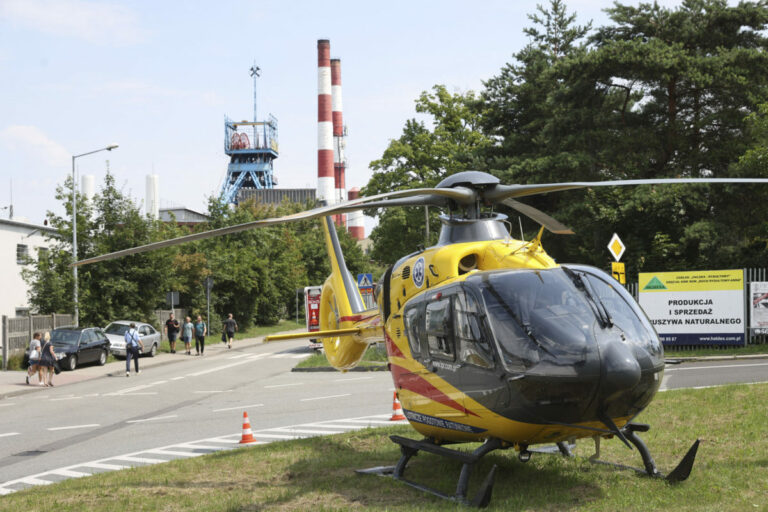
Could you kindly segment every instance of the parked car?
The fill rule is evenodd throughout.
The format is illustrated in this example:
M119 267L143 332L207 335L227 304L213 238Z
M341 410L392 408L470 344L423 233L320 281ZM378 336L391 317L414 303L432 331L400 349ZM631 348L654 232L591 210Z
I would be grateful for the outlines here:
M131 323L135 324L143 344L143 348L140 353L153 357L157 354L161 341L161 334L151 325L146 323L126 320L121 320L110 323L104 330L110 343L110 352L117 357L126 357L125 338L125 334L129 329Z
M104 365L107 359L110 343L102 329L97 327L62 327L50 331L52 344L57 357L60 361L63 369L72 371L79 365L90 362L96 362L100 365Z

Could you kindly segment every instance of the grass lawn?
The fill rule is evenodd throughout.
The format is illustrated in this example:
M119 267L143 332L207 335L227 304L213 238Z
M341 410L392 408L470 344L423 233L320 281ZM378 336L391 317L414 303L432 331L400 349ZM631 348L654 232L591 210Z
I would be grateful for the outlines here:
M652 424L651 432L642 434L662 471L670 471L697 437L703 441L690 479L678 486L604 466L591 465L585 458L593 452L591 440L579 441L574 459L535 454L527 465L518 461L514 451L494 452L479 462L470 484L471 495L494 463L499 467L490 510L561 511L710 511L717 512L768 510L768 440L765 435L765 400L768 384L738 385L699 390L679 390L660 393L649 409L637 419ZM148 511L373 510L434 511L470 509L434 498L390 479L354 473L353 469L395 464L400 450L386 438L391 433L418 437L409 427L400 426L244 448L168 463L69 480L44 487L39 486L0 498L0 510L111 511L117 510ZM412 459L405 476L452 494L460 464L423 453ZM602 442L603 459L641 465L638 452L629 450L616 440Z
M369 346L358 366L381 366L387 364L387 356L386 351L383 346L374 345ZM299 362L296 366L297 368L331 367L324 352L318 352Z
M768 355L768 344L751 344L743 347L706 348L696 348L689 350L676 349L672 347L664 349L665 358L684 357L719 356L753 355L764 354Z

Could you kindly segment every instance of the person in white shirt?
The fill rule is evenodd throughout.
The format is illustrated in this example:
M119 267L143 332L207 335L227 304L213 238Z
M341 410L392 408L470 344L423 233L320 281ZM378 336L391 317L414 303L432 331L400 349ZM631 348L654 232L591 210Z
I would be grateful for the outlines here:
M35 332L29 346L29 365L27 371L26 382L29 386L29 378L38 372L38 380L41 385L43 382L43 376L42 367L38 365L41 354L41 332Z

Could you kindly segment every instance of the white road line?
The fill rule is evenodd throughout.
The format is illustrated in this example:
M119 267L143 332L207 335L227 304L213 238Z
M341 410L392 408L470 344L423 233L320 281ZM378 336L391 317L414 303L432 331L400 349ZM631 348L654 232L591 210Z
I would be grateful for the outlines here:
M124 393L119 396L121 396L125 397L126 396L147 396L156 395L159 393L157 392L137 392L133 393Z
M357 429L362 428L360 424L353 425L349 424L337 423L330 424L316 423L311 423L309 424L300 425L303 427L310 427L328 429Z
M17 404L11 403L2 403L1 405L0 403L0 407L16 405Z
M295 439L298 437L302 438L306 436L299 436L280 434L273 434L262 432L255 432L252 434L256 437L264 437L282 439ZM235 441L238 442L240 441Z
M238 410L248 408L261 407L265 405L263 404L252 404L248 405L244 405L240 406L232 407L217 409L212 410L212 412L220 412L225 411Z
M286 387L303 385L303 383L301 382L297 382L295 383L290 383L286 384L274 385L264 386L265 389L269 389Z
M234 390L195 390L197 391L193 391L193 393L202 394L207 394L224 393L231 392Z
M672 368L666 368L665 372L685 371L696 370L723 369L721 368L738 369L746 367L764 366L768 366L768 363L755 363L753 364L744 364L722 365L702 366L694 367Z
M0 434L0 437L9 437L11 436L20 435L20 433L14 432L10 432L12 433L8 433Z
M104 459L107 460L113 460L111 459L123 460L142 463L153 464L167 462L169 461L162 459L156 459L143 457L127 456L119 456L117 457L113 457L110 459Z
M53 474L73 478L78 478L82 477L91 476L91 474L82 472L65 469L57 469L49 472L49 474Z
M26 484L31 485L49 485L55 482L49 480L45 480L33 477L27 477L17 480L17 482Z
M81 396L74 396L72 397L54 398L50 399L50 401L56 401L71 400L84 398Z
M274 354L269 357L270 358L275 358L279 359L288 358L294 358L295 354L289 353L277 353L279 354Z
M176 377L170 379L173 381L180 380L186 378L183 376L180 376Z
M363 419L348 419L343 421L347 421L356 422L367 424L394 424L398 422L396 421L381 420L369 419L367 420Z
M249 360L256 360L272 355L273 353L269 352L271 353L262 353L249 356L248 357ZM242 357L240 356L235 356L238 357ZM228 358L231 359L233 358Z
M346 394L342 394L325 396L301 399L302 402L307 401L321 400L326 399L342 397L350 396L352 395L348 393Z
M57 427L49 428L46 430L52 431L67 430L74 429L87 428L98 427L101 425L99 424L85 424L83 425L77 425L71 426Z
M344 432L342 431L324 431L320 432L317 430L304 429L290 428L277 428L275 429L270 429L270 431L282 432L291 433L303 433L315 435L323 434L324 435L339 434ZM253 435L269 435L267 434L262 434L257 432Z
M223 448L220 446L214 446L198 444L190 443L184 443L182 444L174 445L174 447L184 448L189 449L195 449L216 450L220 450Z
M172 450L154 449L145 451L145 453L153 454L166 455L180 456L193 457L202 455L204 454L193 452Z
M177 417L177 415L169 415L165 416L160 416L142 419L134 420L127 420L126 423L136 423L152 421L165 419L169 419Z
M217 442L231 444L238 444L240 440L234 439L213 438L209 439L204 440L208 441Z
M10 489L6 489L2 487L0 487L0 496L3 495L11 494L12 493L16 491Z
M253 361L246 359L238 362L220 366L197 372L185 375L188 377L194 377L203 375L230 368L244 364L250 363Z
M130 466L114 464L109 464L98 462L89 462L79 465L80 466L87 467L91 467L99 469L110 470L119 470L124 469L130 467Z
M364 377L344 378L339 379L335 379L334 382L346 382L362 380L369 380L375 378L373 377L368 376Z

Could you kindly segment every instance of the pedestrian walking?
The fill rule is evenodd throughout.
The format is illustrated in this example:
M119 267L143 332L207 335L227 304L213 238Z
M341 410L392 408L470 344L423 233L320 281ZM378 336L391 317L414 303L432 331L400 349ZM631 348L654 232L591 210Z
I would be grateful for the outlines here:
M38 383L43 384L43 375L42 368L38 365L41 355L41 332L35 332L29 346L29 356L26 380L26 385L30 384L29 378L38 372Z
M194 329L194 326L189 316L187 316L182 327L182 340L185 344L186 354L191 356L191 341Z
M233 314L229 313L227 319L223 323L225 333L228 344L228 349L231 349L233 341L234 341L235 333L238 329L237 322L233 318Z
M201 315L198 315L196 321L194 325L195 329L195 343L196 351L197 355L202 356L204 353L205 336L207 335L207 325L202 319Z
M131 323L128 331L127 330L124 337L126 346L126 377L130 377L130 362L132 357L134 360L135 372L138 376L140 372L139 365L139 348L143 349L143 344L139 334L134 323Z
M54 386L52 381L54 372L54 366L56 363L56 356L50 338L50 334L47 330L43 337L44 343L41 349L41 356L38 365L46 374L44 382L40 382L40 386L48 386L52 387Z
M168 319L165 324L164 328L164 332L167 336L169 341L170 347L170 352L175 354L175 347L177 336L179 332L180 326L178 320L175 319L173 311L171 312Z

